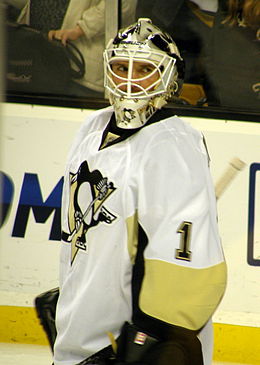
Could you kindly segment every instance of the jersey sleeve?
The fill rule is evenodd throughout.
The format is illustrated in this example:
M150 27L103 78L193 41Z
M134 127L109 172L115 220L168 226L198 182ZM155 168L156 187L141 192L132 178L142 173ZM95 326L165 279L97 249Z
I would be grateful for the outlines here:
M196 332L205 325L216 309L224 293L226 282L226 267L220 241L217 224L216 201L208 165L208 158L201 134L184 131L170 138L171 132L167 131L151 141L144 149L138 171L138 198L137 219L142 232L142 241L146 242L143 246L142 259L136 265L135 270L141 270L139 266L143 265L139 288L137 302L138 309L147 316L171 326L175 326Z

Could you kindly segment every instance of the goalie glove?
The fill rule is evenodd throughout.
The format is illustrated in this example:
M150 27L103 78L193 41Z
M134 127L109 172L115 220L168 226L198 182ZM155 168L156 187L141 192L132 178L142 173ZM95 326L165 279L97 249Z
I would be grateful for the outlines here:
M183 346L179 343L175 341L158 339L143 331L137 326L134 324L125 323L123 327L120 335L117 341L118 347L116 357L115 365L131 364L136 365L190 365L187 355Z

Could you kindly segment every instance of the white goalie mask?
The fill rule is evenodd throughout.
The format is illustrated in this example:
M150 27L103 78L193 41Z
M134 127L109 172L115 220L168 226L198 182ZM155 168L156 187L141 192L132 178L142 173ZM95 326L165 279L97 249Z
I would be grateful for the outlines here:
M141 18L134 24L122 30L120 30L115 39L110 40L104 52L105 82L105 87L108 92L110 102L114 107L117 126L121 128L130 129L142 127L156 111L166 104L168 99L179 91L180 85L183 80L184 64L177 47L171 37L152 24L151 20Z

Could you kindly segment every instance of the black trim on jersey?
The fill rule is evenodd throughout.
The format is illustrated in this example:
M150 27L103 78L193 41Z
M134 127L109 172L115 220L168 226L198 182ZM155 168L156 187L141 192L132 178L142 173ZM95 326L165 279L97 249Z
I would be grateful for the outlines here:
M138 248L135 263L133 268L132 283L132 292L133 318L132 316L133 323L139 327L141 331L143 331L149 335L167 342L170 343L177 343L185 349L185 353L189 359L187 365L203 365L203 358L201 344L197 336L200 330L194 331L181 327L172 325L143 313L139 306L139 297L143 279L145 272L144 257L143 253L148 243L148 237L139 223L138 232Z
M108 124L107 125L103 133L102 138L100 145L99 150L103 149L120 142L125 140L142 129L152 124L173 116L176 114L170 109L163 108L159 110L148 120L148 121L145 125L139 128L130 129L126 129L120 128L116 125L115 113L113 113ZM118 135L118 138L117 138L103 146L103 144L109 132L110 132L115 135Z

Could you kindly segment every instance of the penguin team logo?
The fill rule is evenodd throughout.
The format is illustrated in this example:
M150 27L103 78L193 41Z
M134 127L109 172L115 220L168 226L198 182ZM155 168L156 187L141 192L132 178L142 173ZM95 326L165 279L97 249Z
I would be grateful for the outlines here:
M128 123L132 121L131 120L135 118L135 113L134 111L130 109L124 108L123 110L124 116L123 115L124 120Z
M62 232L62 238L67 242L71 243L71 264L72 264L79 250L87 251L87 234L90 228L97 226L101 221L107 224L111 224L116 218L104 205L105 200L116 190L113 183L108 181L107 177L103 177L100 171L96 170L91 172L86 161L84 161L75 174L71 173L70 176L70 197L68 217L69 227L69 233Z

